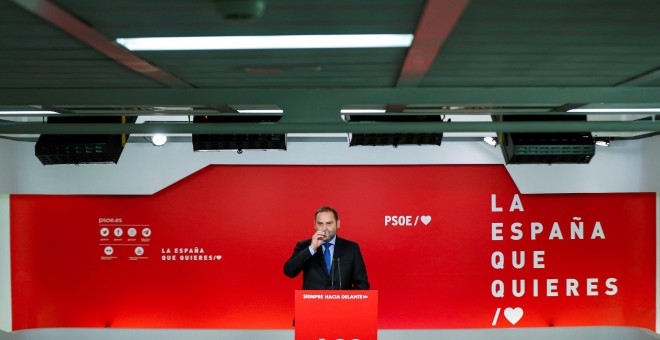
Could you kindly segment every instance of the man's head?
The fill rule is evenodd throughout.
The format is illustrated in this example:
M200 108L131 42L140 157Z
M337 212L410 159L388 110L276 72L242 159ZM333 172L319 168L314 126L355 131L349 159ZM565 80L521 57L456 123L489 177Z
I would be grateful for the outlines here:
M318 209L315 213L315 229L327 232L325 238L324 236L324 241L329 241L335 237L337 230L340 226L340 220L339 222L338 214L336 210L327 206L325 206Z

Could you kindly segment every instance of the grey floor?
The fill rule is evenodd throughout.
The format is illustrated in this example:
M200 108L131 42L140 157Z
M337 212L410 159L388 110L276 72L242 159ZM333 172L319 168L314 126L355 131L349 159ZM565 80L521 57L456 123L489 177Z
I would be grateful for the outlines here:
M226 340L262 339L275 340L294 340L294 331L290 330L204 330L182 329L126 329L104 328L49 328L25 330L9 333L0 331L0 340L23 340L30 339L71 340L85 339L106 340L132 340L145 339L172 340L176 339L199 340L221 339ZM524 339L555 340L588 339L593 340L636 339L643 340L660 339L657 333L645 329L621 327L569 327L565 328L533 328L499 329L445 330L378 330L378 340L429 339L444 339L469 340L473 339L506 340Z

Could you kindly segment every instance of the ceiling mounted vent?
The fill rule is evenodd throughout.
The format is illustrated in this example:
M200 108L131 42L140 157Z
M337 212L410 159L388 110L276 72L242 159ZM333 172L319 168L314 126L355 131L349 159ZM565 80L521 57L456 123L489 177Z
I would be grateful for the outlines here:
M591 132L568 133L563 132L559 133L499 133L499 140L506 164L588 164L595 155L595 142ZM547 115L532 116L523 115L519 116L498 116L497 120L503 121L586 121L586 116L562 115L551 116Z
M400 145L441 145L443 135L442 131L437 133L354 133L350 135L350 141L349 146L381 146L390 145L396 147ZM443 122L442 115L346 115L346 121L351 122L403 122Z
M286 134L192 134L193 151L215 151L232 150L240 152L251 149L260 150L286 150ZM229 124L234 123L273 123L281 120L281 115L248 116L231 114L233 115L222 115L194 116L192 124L225 123Z
M70 134L65 135L40 135L35 146L35 155L40 160L43 165L66 164L102 164L117 163L125 146L128 135L122 134ZM115 116L109 117L105 116L103 117L48 117L47 124L80 124L80 131L84 132L84 124L123 123L127 123L127 119L134 123L135 117L128 117Z

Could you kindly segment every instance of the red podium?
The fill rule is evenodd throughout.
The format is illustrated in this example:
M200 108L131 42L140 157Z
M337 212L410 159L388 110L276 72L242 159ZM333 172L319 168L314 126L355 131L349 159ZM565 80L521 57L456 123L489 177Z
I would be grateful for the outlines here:
M372 290L295 290L295 340L373 340L377 339L378 291Z

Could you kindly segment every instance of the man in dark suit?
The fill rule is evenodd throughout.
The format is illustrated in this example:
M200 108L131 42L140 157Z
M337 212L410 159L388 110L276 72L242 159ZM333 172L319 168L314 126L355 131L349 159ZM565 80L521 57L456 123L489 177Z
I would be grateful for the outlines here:
M335 235L341 224L336 210L330 207L322 207L315 212L315 227L316 231L311 238L297 243L291 257L284 265L284 273L289 277L293 278L303 272L303 281L302 290L347 289L359 289L366 290L370 288L365 265L358 244L352 241L340 238Z

